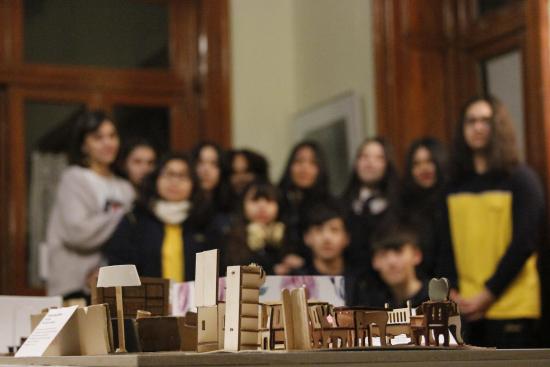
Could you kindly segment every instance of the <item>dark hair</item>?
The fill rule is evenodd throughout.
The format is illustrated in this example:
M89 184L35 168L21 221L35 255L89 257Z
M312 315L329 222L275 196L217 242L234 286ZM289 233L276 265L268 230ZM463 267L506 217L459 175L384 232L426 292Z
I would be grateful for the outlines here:
M79 115L74 124L72 131L71 146L69 152L69 164L82 166L83 167L87 167L89 163L86 162L87 158L82 149L86 136L97 131L104 122L108 121L117 127L112 118L103 111L99 110L95 110L93 111L85 111Z
M371 251L373 255L380 250L397 250L401 248L406 244L410 244L419 249L417 233L407 226L397 224L381 232L377 233L373 238L371 246Z
M162 157L157 166L150 174L145 177L140 189L140 194L137 203L140 206L150 211L151 207L155 200L159 200L160 198L157 188L157 181L163 170L168 163L174 160L184 161L188 168L192 183L192 190L190 200L192 206L191 211L188 219L198 225L202 225L206 223L207 218L207 210L204 203L205 203L196 174L194 171L190 158L186 154L177 152L172 152Z
M255 175L256 178L263 180L269 180L269 165L265 157L258 153L248 149L237 149L229 152L229 156L228 158L231 174L233 171L233 162L236 156L243 155L247 161L248 171L249 172Z
M253 191L253 195L251 199L254 201L261 199L265 199L269 201L275 201L279 206L280 194L278 188L266 180L256 179L250 183L244 188L242 196L240 201L239 206L236 212L237 216L236 218L238 223L245 224L249 221L246 218L244 207L246 197L248 193ZM280 214L279 210L278 217Z
M341 219L346 227L345 215L340 204L335 200L328 200L312 206L307 214L306 221L306 230L312 227L322 225L328 221L334 219Z
M435 166L436 172L436 182L434 187L430 189L430 191L437 192L441 192L444 188L449 179L448 174L448 154L443 144L438 140L432 137L423 137L412 142L407 152L405 160L405 170L403 178L403 195L414 195L423 189L421 189L414 179L412 172L414 164L414 157L417 151L421 148L427 149Z
M356 199L363 184L360 179L357 172L356 165L357 161L365 146L372 143L379 143L383 148L386 161L386 169L384 174L379 183L378 187L381 192L386 198L390 204L395 205L396 201L398 200L399 180L393 156L393 149L388 141L381 137L372 137L364 140L357 150L352 173L347 185L347 186L342 195L344 202L350 205L352 201Z
M156 149L150 141L145 138L141 137L131 137L124 142L120 150L117 161L116 168L119 175L127 179L128 179L128 174L126 166L128 158L134 150L140 147L146 147L151 149L154 153L156 158L158 157L158 153Z
M218 144L211 142L201 142L192 149L191 154L191 160L194 173L196 174L196 169L200 158L200 154L203 149L207 147L213 148L216 152L218 159L218 167L220 171L220 178L218 184L214 190L210 203L223 211L227 211L230 206L230 196L228 180L229 171L229 167L226 154ZM198 187L200 190L200 183Z
M497 99L491 96L476 96L466 102L461 111L460 118L457 124L454 139L452 155L452 168L453 180L458 181L475 173L473 158L473 152L465 140L464 133L464 126L467 110L475 103L482 101L488 103L492 111L492 117L490 121L491 127L491 134L487 149L488 171L492 174L499 174L508 173L520 163L519 153L512 121L510 116L504 105Z
M294 146L287 161L284 172L279 184L279 187L283 193L297 188L292 179L291 170L292 164L293 164L297 154L302 149L307 148L311 149L314 153L316 164L319 170L316 180L314 183L312 188L305 190L316 196L330 196L329 189L329 178L327 166L324 154L320 146L316 142L310 141L303 141Z
M254 190L254 195L253 193L252 200L265 199L271 201L279 201L280 197L280 193L276 187L268 181L266 180L257 179L246 186L243 192L243 198L247 196L248 193Z

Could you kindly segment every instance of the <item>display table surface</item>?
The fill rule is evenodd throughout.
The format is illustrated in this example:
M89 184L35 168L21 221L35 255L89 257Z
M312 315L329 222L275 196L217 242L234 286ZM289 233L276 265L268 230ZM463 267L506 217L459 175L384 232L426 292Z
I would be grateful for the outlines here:
M366 364L376 366L389 366L402 365L410 367L444 366L448 367L457 366L482 366L486 367L499 366L550 366L550 349L512 350L480 349L430 349L414 350L410 349L380 350L370 350L357 351L333 351L289 352L251 352L229 353L220 352L203 354L179 352L167 352L96 356L77 356L24 358L0 357L0 366L14 366L18 365L37 366L152 366L203 366L207 365L226 366L257 365L285 366L310 365L337 366Z

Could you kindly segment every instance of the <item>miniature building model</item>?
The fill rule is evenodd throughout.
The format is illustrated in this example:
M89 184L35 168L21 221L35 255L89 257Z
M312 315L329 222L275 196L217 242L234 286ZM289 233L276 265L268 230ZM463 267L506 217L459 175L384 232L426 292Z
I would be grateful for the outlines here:
M152 316L168 316L170 311L169 304L169 280L167 279L148 277L140 277L141 286L127 287L123 287L123 300L124 314L129 317L136 318L138 310L146 310L151 312ZM92 304L97 304L108 303L112 310L116 309L115 288L99 288L96 286L97 280L91 282L91 296Z
M196 256L195 295L195 303L197 307L197 352L205 352L223 349L224 342L223 333L223 329L225 308L223 303L218 303L217 299L218 295L218 250L211 250L199 253Z
M230 266L227 268L226 287L226 298L224 348L226 351L255 350L259 349L260 345L259 318L259 290L261 286L265 281L266 276L263 268L254 264L247 266Z

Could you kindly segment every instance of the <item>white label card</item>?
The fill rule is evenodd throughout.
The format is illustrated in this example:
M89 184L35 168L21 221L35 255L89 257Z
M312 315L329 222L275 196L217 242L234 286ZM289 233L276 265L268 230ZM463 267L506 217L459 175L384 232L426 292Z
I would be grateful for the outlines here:
M38 325L18 351L14 357L39 357L43 355L53 341L73 315L79 306L72 306L63 308L51 309Z

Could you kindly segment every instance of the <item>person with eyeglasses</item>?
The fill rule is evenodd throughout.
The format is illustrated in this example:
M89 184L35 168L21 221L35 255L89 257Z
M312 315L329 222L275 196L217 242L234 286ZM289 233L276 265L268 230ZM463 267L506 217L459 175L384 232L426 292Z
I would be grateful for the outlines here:
M144 179L139 197L133 210L126 215L105 247L105 255L110 265L127 264L135 264L140 276L160 277L179 282L194 280L195 268L195 256L197 252L217 248L222 242L222 236L214 222L207 215L207 207L190 160L185 154L173 153L163 159L152 173Z
M502 103L490 96L474 97L465 104L457 127L452 155L453 175L446 201L449 228L447 252L454 261L447 262L452 265L449 275L456 288L451 293L467 323L466 342L473 345L503 348L521 348L537 346L536 328L540 312L540 286L536 252L542 241L544 213L544 200L541 182L535 172L520 160L518 148L511 118Z

